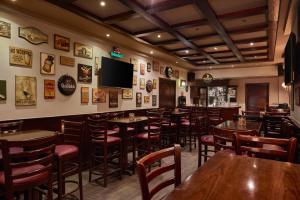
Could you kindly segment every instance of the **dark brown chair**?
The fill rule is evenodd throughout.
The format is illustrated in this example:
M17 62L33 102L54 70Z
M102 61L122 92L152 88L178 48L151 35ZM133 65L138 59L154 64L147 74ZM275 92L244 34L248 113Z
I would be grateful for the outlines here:
M122 178L122 154L121 139L112 135L108 135L108 124L106 120L100 118L96 119L88 118L88 129L90 136L91 152L90 157L89 180L91 183L92 179L92 175L96 175L98 176L96 180L103 179L103 184L105 188L107 185L107 181L108 175L111 175L115 173L119 173L120 178ZM111 162L115 159L118 159L118 163ZM110 174L108 172L110 168Z
M171 112L173 112L169 110L167 110L163 112L162 116L162 120L161 137L163 147L166 147L173 146L174 142L175 144L177 133L177 125L172 118Z
M153 196L161 190L170 185L174 184L175 188L181 184L181 150L180 145L175 145L172 147L155 152L149 154L138 161L137 162L137 168L139 179L142 195L142 200L151 200ZM154 179L164 173L171 171L174 170L174 177L160 183L154 187L150 191L149 187L149 183ZM174 164L159 167L147 173L147 168L156 162L162 159L170 156L174 156Z
M58 199L62 199L69 195L70 195L79 190L80 200L84 199L83 198L81 166L83 158L83 145L85 133L85 122L79 122L63 120L62 119L61 124L63 141L62 144L57 145L55 149L56 166L56 170L58 190ZM65 193L65 183L72 183L77 184L78 187L72 191ZM70 180L65 179L69 177L78 173L78 181Z
M213 131L213 127L223 122L223 118L221 116L221 109L219 108L208 108L207 111L208 125L209 131Z
M263 117L264 135L264 136L269 137L280 138L284 137L281 134L281 122L282 116L276 116L266 115Z
M295 153L297 142L296 138L285 139L273 138L261 137L245 135L238 134L236 137L236 151L238 155L247 154L247 155L262 158L281 160L290 162L294 162Z
M37 187L46 184L47 186L47 199L52 200L52 168L56 138L57 134L56 134L51 137L46 137L37 139L22 141L12 141L0 140L0 148L2 149L3 159L3 171L0 171L0 187L4 190L5 198L7 200L13 200L14 192L22 192L29 191L29 200L32 196L32 190ZM11 153L10 149L14 147L18 147L21 146L25 149L21 152L15 153Z
M235 151L235 131L233 130L228 130L220 129L216 127L214 127L213 134L214 139L214 143L215 151L217 152L221 150L228 150Z

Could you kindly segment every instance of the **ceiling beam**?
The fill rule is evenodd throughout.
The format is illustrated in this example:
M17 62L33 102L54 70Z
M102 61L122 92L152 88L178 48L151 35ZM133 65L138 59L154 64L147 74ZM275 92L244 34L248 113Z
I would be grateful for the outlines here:
M160 28L153 28L155 29L150 29L142 31L140 31L133 33L135 37L143 37L153 34L155 34L163 32Z
M146 7L146 11L151 14L154 14L163 11L172 9L183 6L190 4L194 1L190 0L167 0L169 1L165 1L158 3L157 3L151 6Z
M238 49L233 42L230 37L225 30L223 26L219 21L215 13L209 4L207 0L194 0L195 4L201 12L207 19L209 23L215 30L217 32L227 45L241 62L243 62L245 61L243 57Z
M266 58L256 58L258 59L254 59L250 61L250 60L243 63L254 63L261 62L265 62L270 61ZM228 65L232 64L232 65L236 64L240 64L239 60L238 62L228 61L224 61L220 64L228 64ZM195 67L210 67L213 65L209 64L200 64Z
M274 60L275 49L276 43L276 38L278 25L279 7L280 1L276 0L268 0L268 6L269 4L268 11L268 45L269 43L268 56L269 60Z
M244 57L248 57L261 56L267 56L267 53L253 53L251 54L243 54ZM234 56L230 55L228 56L215 56L216 59L220 59L231 58L236 58Z
M145 10L143 8L136 0L119 0L119 1L133 10L139 14L147 20L160 28L164 31L169 33L174 36L188 47L197 51L201 53L216 64L218 64L220 63L211 56L205 52L196 45L189 41L182 35L174 30L165 22L160 19L156 16L152 15Z

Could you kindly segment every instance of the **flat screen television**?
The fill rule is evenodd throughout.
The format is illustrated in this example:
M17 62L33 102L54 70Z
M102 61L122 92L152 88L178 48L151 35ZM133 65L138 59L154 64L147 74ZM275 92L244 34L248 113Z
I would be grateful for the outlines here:
M291 34L289 37L287 44L285 48L284 57L284 67L285 65L284 71L284 75L285 85L288 85L292 83L294 78L293 76L296 63L295 50L296 52L296 37L294 33L291 33Z
M133 74L133 64L132 64L125 62L120 61L105 57L102 57L101 68L99 75L99 85L103 87L107 87L126 88L132 88Z

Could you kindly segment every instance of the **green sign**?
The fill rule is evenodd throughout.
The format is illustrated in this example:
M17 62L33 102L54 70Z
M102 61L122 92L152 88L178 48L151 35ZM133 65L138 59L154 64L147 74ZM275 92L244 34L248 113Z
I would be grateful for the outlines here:
M111 52L111 57L119 58L123 58L124 56L124 54L113 52Z

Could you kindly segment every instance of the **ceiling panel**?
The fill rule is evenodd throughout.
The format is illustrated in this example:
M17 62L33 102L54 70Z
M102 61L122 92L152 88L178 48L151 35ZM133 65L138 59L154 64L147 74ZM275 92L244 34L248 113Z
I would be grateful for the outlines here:
M142 18L139 18L135 19L131 19L116 23L119 26L125 29L130 31L131 32L137 32L145 30L157 28L156 26L146 20L147 19Z
M162 33L147 35L149 36L142 37L143 39L147 39L146 40L154 43L168 40L177 39L174 36L166 32L160 32ZM157 36L159 35L160 37Z
M267 35L267 31L260 31L256 32L249 33L237 34L231 34L230 37L234 40L238 40L249 39L253 38L266 37Z
M226 46L224 45L222 46L217 46L217 51L214 46L205 48L203 50L208 53L219 51L225 51L230 49Z
M165 45L163 47L170 50L175 49L181 48L185 48L186 47L183 43L179 42L175 44Z
M252 25L259 24L267 23L267 21L266 14L258 14L260 15L256 15L248 17L239 18L231 20L220 20L225 29L230 30L238 28L244 28L248 27Z
M169 0L137 0L139 3L145 7L153 6L159 3L165 2Z
M252 54L261 53L267 53L268 51L266 48L265 50L261 50L251 51L241 51L241 54L244 55Z
M251 46L248 44L239 44L235 45L240 49L243 48L256 47L267 46L267 42L258 42L260 43L255 43L253 44L255 45Z
M211 37L200 40L197 40L193 42L198 45L198 46L212 44L216 43L220 43L223 42L222 38L221 38L217 35L212 37Z
M216 33L212 28L212 27L208 25L205 25L196 27L191 28L181 29L178 31L186 37L191 37L201 35L212 33Z

